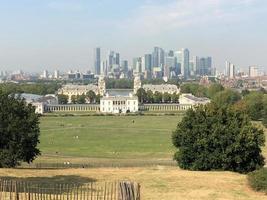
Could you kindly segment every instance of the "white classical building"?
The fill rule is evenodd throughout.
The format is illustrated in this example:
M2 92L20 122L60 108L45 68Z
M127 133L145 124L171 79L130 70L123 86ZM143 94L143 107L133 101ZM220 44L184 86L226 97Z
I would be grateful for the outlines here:
M180 89L175 85L170 84L166 84L154 85L150 84L146 84L142 86L142 87L146 92L150 90L151 91L154 93L157 92L163 93L174 94L174 93L178 94L180 93Z
M197 97L191 94L187 93L183 94L181 94L179 98L179 104L184 105L191 105L193 106L202 104L203 105L210 103L210 99L206 98L203 98Z
M133 94L129 94L129 96L109 96L107 93L105 96L101 98L100 103L100 112L105 113L115 113L113 114L120 113L124 113L133 112L133 113L138 111L138 99L137 97L132 95Z
M71 100L71 96L84 95L88 94L87 93L87 92L92 91L97 95L99 94L102 96L105 94L106 90L105 81L103 77L99 77L98 84L98 85L91 84L85 85L77 85L69 84L65 85L61 88L58 90L58 94L68 95L68 101L70 104Z

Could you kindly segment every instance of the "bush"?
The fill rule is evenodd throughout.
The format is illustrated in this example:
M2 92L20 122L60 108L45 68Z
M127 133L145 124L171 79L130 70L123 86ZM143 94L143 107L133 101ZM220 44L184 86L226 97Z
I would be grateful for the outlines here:
M267 168L262 168L262 169L252 172L248 174L248 180L249 184L254 190L258 191L262 191L266 193L267 193Z
M178 148L178 150L173 157L177 161L179 166L184 169L195 170L226 170L244 173L249 172L264 166L264 159L261 153L261 146L263 146L265 140L263 131L252 125L247 115L240 111L236 111L230 108L224 107L218 107L214 104L208 104L210 105L197 107L194 109L189 109L182 120L178 125L176 131L173 132L172 139L174 146Z

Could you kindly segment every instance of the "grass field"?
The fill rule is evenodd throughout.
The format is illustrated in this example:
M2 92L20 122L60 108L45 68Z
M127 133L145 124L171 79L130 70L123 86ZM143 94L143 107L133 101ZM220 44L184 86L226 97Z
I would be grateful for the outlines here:
M182 117L178 116L77 116L73 117L69 117L45 117L41 118L41 135L40 140L41 142L39 146L42 152L42 156L36 160L40 161L67 160L64 158L72 159L76 162L83 162L91 158L104 160L107 159L163 159L172 160L174 149L171 143L171 134Z
M178 122L182 119L177 116L129 116L125 117L113 116L86 116L80 117L77 116L73 117L47 117L41 118L41 140L40 147L43 155L36 161L47 162L62 162L67 159L78 163L89 162L95 159L105 162L119 162L130 159L137 160L158 160L160 159L171 160L174 150L171 143L171 133L175 128ZM247 176L236 173L228 172L198 172L182 170L177 167L163 166L156 166L153 167L111 168L71 169L56 169L52 170L38 169L0 169L0 178L3 177L7 178L14 177L20 178L25 181L36 181L40 183L71 183L75 182L84 183L92 181L101 182L106 181L125 180L129 180L137 182L141 184L142 199L149 200L234 200L253 200L258 199L267 200L267 195L253 191L249 186L247 180ZM263 152L266 158L267 152L267 148L263 147ZM256 125L261 126L257 122Z
M16 177L21 178L26 181L37 181L40 183L62 183L66 182L71 183L75 182L84 183L94 181L95 182L122 180L129 180L139 182L141 185L141 199L144 200L267 200L267 196L262 193L255 192L250 189L247 182L246 175L242 175L237 173L227 172L197 172L181 170L176 167L164 167L123 168L107 168L81 169L49 170L7 169L0 169L0 177Z

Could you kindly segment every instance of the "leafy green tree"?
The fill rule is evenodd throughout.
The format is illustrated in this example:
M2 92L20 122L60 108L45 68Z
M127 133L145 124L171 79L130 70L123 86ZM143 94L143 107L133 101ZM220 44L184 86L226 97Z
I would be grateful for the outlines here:
M201 85L194 83L188 83L181 85L181 93L190 93L198 97L206 97L207 95L207 88Z
M241 111L237 111L226 107L219 107L214 104L210 104L205 106L200 106L194 109L189 109L182 120L178 125L172 136L172 141L174 145L179 150L175 153L174 158L182 169L197 170L226 170L244 173L249 172L264 166L264 159L261 153L261 148L264 144L265 141L264 132L256 127L249 121L249 117Z
M248 113L252 120L258 120L262 118L263 106L263 93L259 92L250 92L249 94L245 96L243 100L245 103L246 104Z
M178 103L179 101L179 94L175 93L174 92L171 96L171 101L174 103Z
M138 99L141 104L145 102L146 102L147 98L147 94L145 90L143 88L139 88L137 91L136 96L137 94Z
M215 83L211 85L210 85L208 89L207 90L207 95L209 98L213 98L217 93L223 91L224 89L224 88L221 84Z
M232 105L239 101L240 99L241 101L241 95L237 92L230 89L227 89L217 93L212 99L214 103L218 105L219 107L224 106L228 107L226 106Z
M77 104L85 104L86 100L86 97L83 93L82 95L78 95L77 98Z
M96 97L95 101L98 105L100 103L101 95L100 94L96 95Z
M153 103L154 101L153 97L154 95L152 91L150 90L148 90L147 93L147 102L149 103Z
M171 102L171 96L172 98L171 94L170 94L166 92L163 94L163 101L164 103L168 103Z
M35 114L35 107L30 104L28 106L25 101L8 94L4 93L0 90L0 154L0 168L5 167L14 167L18 165L22 162L26 162L30 163L41 153L37 147L39 140L39 136L40 132L39 127L39 118L37 114Z
M263 124L267 129L267 95L264 95L263 102L263 117L262 115L263 119Z
M77 96L76 95L72 95L71 98L71 102L72 104L76 104L77 102Z
M161 103L162 101L162 93L156 91L153 96L153 99L154 103Z
M68 96L67 95L59 94L58 97L58 103L61 104L67 104L68 102Z
M241 93L243 97L249 94L251 92L249 90L245 89L244 91L243 89Z
M86 95L88 98L90 103L94 103L96 99L96 95L94 91L90 90L91 91L88 91Z
M55 94L57 90L61 87L61 84L56 82L51 82L47 83L43 82L36 82L31 84L25 83L18 83L20 84L8 83L0 84L0 89L5 92L10 93L29 93L41 95L51 94Z

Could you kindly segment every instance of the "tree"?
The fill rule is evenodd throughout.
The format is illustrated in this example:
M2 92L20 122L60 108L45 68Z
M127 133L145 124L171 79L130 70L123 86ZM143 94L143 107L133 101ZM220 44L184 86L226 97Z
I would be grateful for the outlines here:
M214 104L210 104L205 106L200 106L194 109L189 109L182 120L178 125L172 136L172 141L174 145L178 149L174 157L180 167L184 169L195 170L226 170L244 173L249 172L264 166L264 159L261 153L261 147L264 145L265 139L263 131L252 125L247 115L241 111L232 110L232 108L222 107L221 108Z
M162 101L162 93L156 91L154 94L153 98L153 102L156 103L161 103Z
M68 102L68 96L67 95L59 94L58 97L58 103L61 104L67 104Z
M86 97L83 93L82 95L78 95L77 98L77 104L85 104L86 100Z
M96 95L95 103L96 102L98 104L100 104L101 95L100 94Z
M224 88L221 84L215 83L211 85L210 85L208 89L207 90L207 95L209 98L213 98L217 93L223 91L224 89Z
M41 153L37 147L38 142L39 144L39 136L40 132L39 127L39 118L37 114L35 114L35 107L30 104L28 106L24 100L23 100L7 94L0 91L0 155L0 168L5 167L14 167L18 165L22 162L31 162Z
M241 100L241 95L237 92L230 89L227 89L217 93L212 99L214 103L218 105L219 107L224 106L228 107L226 106L232 105L240 100Z
M143 88L139 88L137 91L136 96L137 94L138 99L141 104L145 102L146 102L147 98L147 94L145 90Z
M77 102L77 96L76 95L72 95L71 98L71 102L72 104L76 104Z
M206 97L207 95L207 88L201 85L194 83L188 83L181 85L181 93L190 93L198 97Z
M153 95L154 95L152 91L150 90L148 90L147 93L147 102L149 103L153 103L154 102L153 99Z
M90 90L91 91L88 91L86 95L88 98L90 103L94 103L96 99L96 95L94 91Z
M262 115L263 107L263 93L259 92L250 92L249 94L245 96L243 100L245 103L246 104L248 113L252 120L257 120L261 119Z
M174 92L171 96L171 99L172 103L178 103L179 101L179 94L175 93Z
M262 115L263 119L263 124L267 129L267 95L264 95L263 102L263 117Z
M164 103L168 103L171 102L171 95L169 93L165 92L163 95L163 101Z

